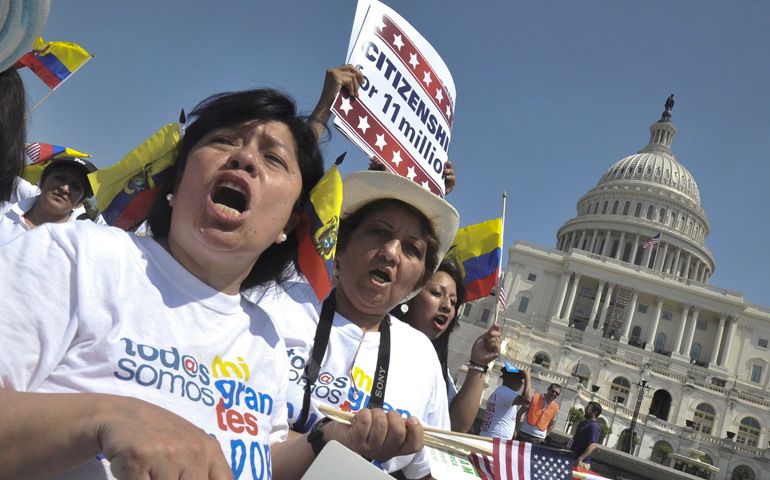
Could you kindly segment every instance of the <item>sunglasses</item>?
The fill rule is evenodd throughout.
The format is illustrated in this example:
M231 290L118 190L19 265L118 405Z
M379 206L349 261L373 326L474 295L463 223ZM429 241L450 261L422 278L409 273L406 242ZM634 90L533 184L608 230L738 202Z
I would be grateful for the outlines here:
M558 392L550 388L549 387L548 392L549 392L553 394L554 396L558 396L560 395L560 391L558 391Z

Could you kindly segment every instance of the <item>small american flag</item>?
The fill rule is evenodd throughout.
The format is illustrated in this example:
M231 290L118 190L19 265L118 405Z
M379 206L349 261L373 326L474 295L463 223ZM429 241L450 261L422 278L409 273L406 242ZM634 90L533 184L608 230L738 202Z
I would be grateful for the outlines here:
M505 315L506 306L505 289L504 280L504 276L502 276L501 279L500 289L499 296L499 300L503 307L503 318Z
M38 162L40 158L41 150L41 143L33 143L25 146L25 151L26 153L32 161L33 164Z
M484 454L471 453L471 459L482 480L573 480L573 452L566 450L559 450L544 446L511 440L503 441L499 438L495 438L493 444L493 460Z
M655 245L659 243L661 238L661 234L660 231L657 235L651 238L643 244L643 249L645 249L651 246Z

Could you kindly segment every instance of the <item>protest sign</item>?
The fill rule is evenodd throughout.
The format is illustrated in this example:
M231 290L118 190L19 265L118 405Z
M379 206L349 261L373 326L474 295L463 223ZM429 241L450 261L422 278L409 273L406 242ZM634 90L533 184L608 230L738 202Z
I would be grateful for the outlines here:
M456 454L450 451L433 447L426 445L424 448L428 457L432 477L437 480L464 480L479 479L480 476L467 456Z
M361 69L365 79L360 88L358 98L351 98L343 90L336 99L331 111L336 114L334 125L368 155L375 156L392 171L416 182L440 196L444 197L444 168L450 144L456 94L452 77L447 67L431 45L408 23L394 11L376 0L359 0L346 61Z

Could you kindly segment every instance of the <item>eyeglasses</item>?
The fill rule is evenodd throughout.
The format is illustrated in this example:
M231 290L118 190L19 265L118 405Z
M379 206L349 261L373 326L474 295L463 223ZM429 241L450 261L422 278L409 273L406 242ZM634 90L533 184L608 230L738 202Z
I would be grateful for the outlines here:
M559 396L560 395L560 391L558 391L558 392L550 388L547 390L555 396Z

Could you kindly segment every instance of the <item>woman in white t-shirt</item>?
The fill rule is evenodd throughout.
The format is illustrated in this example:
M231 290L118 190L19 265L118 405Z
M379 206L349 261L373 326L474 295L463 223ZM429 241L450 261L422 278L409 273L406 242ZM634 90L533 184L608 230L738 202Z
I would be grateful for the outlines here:
M271 89L216 95L197 106L181 143L168 187L158 196L149 220L154 237L143 237L85 222L43 226L0 248L0 292L0 405L5 420L0 428L0 471L7 477L112 478L110 471L123 478L299 478L315 457L307 437L285 442L287 365L284 343L268 314L238 294L245 288L280 279L297 247L289 235L299 219L299 207L324 171L313 130L296 114L293 101ZM354 427L338 424L324 432L324 439L394 448L406 443L405 425L371 431L372 426L382 427L385 414L361 413ZM411 427L415 445L421 442L422 428Z
M477 415L484 386L484 379L488 364L500 355L501 334L499 325L492 325L488 331L476 339L472 347L466 378L459 392L449 374L447 360L450 334L459 326L458 313L459 306L465 301L466 293L461 275L449 262L442 262L426 287L416 296L404 305L408 308L393 310L402 320L421 332L431 341L441 364L447 388L452 431L466 432L470 429Z
M388 314L393 307L417 294L431 277L454 237L459 220L456 210L445 201L409 179L386 172L363 171L348 174L343 181L343 200L337 248L337 287L320 306L308 284L301 281L285 282L259 299L259 304L275 317L286 344L289 365L288 412L290 426L295 432L326 431L336 423L327 424L319 407L323 405L351 412L363 411L366 406L374 412L387 412L387 419L392 425L409 418L407 439L415 437L416 419L438 428L449 428L446 388L436 355L426 337ZM373 451L362 443L351 448L372 459L388 472L403 470L407 478L422 478L431 474L426 455L405 449L393 449L390 456Z

